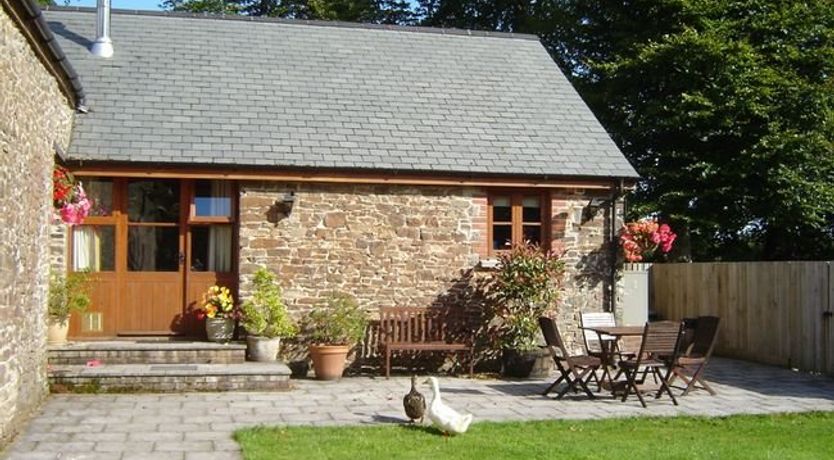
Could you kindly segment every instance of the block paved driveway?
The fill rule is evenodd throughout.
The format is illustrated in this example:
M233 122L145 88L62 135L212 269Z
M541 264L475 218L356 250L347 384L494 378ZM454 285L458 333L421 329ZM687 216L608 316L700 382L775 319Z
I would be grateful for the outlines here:
M8 459L240 459L239 448L230 435L235 429L256 425L333 425L398 423L404 421L401 398L409 389L409 379L405 377L384 378L354 377L335 382L295 381L295 390L285 392L150 394L53 395L23 433L6 453ZM674 406L668 398L649 400L649 409L643 409L633 395L626 403L606 397L591 401L577 395L561 401L539 395L553 379L516 381L494 380L475 380L441 377L441 390L451 406L474 414L480 420L593 419L611 417L695 415L713 416L805 411L834 411L834 379L795 373L788 370L725 359L713 359L708 377L720 395L712 397L702 390L680 400L680 406Z

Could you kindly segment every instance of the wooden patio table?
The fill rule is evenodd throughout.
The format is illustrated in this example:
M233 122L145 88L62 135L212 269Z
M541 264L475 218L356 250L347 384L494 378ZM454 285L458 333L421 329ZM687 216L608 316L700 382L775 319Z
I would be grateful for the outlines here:
M581 329L592 331L600 335L606 335L614 337L614 340L600 340L601 358L604 370L603 381L607 378L612 392L614 391L615 387L613 380L608 370L608 367L616 368L616 364L614 361L614 346L622 337L633 336L642 336L644 332L645 326L590 326L586 327L581 327Z

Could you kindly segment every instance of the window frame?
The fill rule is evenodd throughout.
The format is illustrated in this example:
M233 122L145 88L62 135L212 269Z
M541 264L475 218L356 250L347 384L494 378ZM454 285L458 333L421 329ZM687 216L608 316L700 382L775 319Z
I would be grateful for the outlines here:
M230 209L230 214L228 217L224 216L200 216L196 214L196 181L201 179L190 180L187 191L188 203L189 207L187 221L187 225L228 224L235 224L238 211L239 191L239 183L236 181L229 181L222 179L205 179L212 181L216 180L221 181L231 182Z
M494 215L493 204L496 198L510 198L511 218L511 248L523 242L523 228L525 224L523 217L523 198L528 197L539 197L540 220L536 224L541 226L540 246L544 249L549 248L551 239L550 224L550 192L541 190L504 190L497 189L488 191L487 200L487 254L491 257L507 252L511 249L494 249ZM498 224L507 224L501 220ZM526 225L532 225L529 221Z

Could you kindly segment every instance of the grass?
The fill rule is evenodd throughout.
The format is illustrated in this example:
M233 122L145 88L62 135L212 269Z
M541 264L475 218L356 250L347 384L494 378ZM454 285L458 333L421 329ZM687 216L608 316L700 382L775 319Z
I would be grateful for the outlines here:
M467 434L455 437L445 437L433 428L403 425L348 427L256 427L235 432L235 438L241 445L246 460L273 459L385 459L467 459L598 458L731 459L804 459L834 458L834 412L710 418L692 417L611 419L595 421L553 421L498 423L474 423Z

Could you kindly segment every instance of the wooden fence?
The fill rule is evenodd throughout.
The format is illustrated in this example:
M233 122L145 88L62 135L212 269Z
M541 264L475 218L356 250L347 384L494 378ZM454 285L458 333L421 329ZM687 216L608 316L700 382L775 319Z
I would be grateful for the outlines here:
M834 322L832 318L834 291L834 262L745 262L729 263L655 264L651 270L651 300L653 309L662 319L678 319L703 315L715 315L721 318L720 332L716 353L725 356L834 375Z

